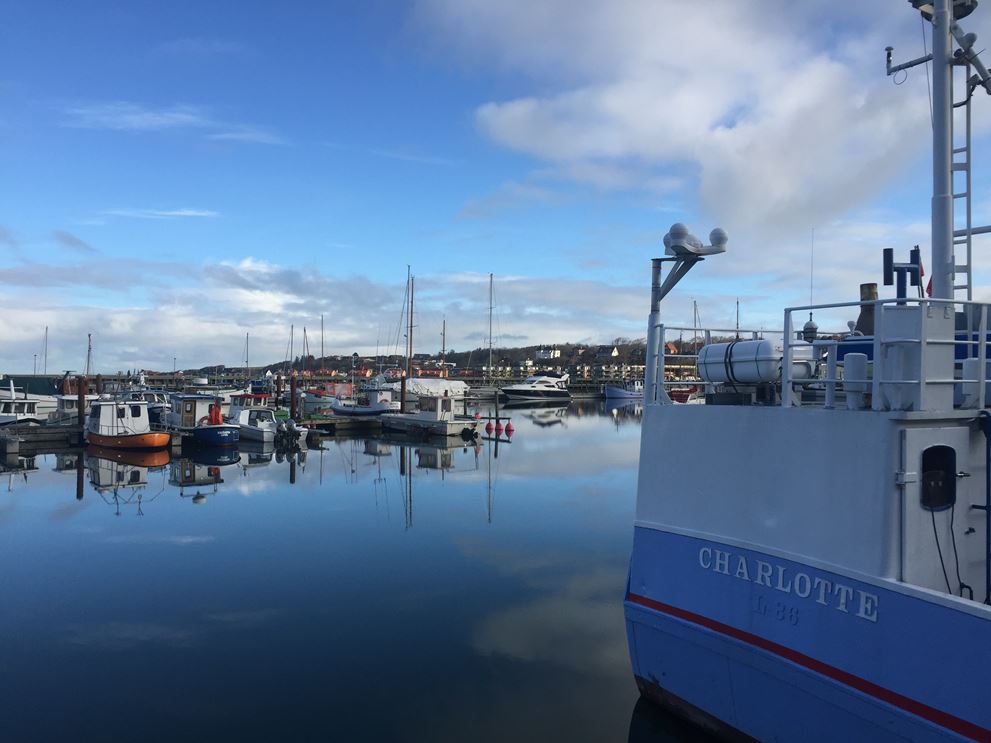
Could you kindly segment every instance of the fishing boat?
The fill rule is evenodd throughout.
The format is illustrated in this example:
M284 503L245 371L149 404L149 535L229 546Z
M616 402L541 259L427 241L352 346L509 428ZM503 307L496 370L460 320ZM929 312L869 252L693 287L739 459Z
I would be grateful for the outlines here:
M166 417L166 426L172 430L176 430L196 443L211 446L229 446L237 443L240 435L239 425L224 422L221 412L222 399L218 396L184 393L178 393L171 396L171 407Z
M78 402L78 395L56 395L56 409L47 416L47 425L79 425ZM83 413L84 419L89 413L92 402L99 399L99 395L91 394L84 396L84 408Z
M117 395L119 399L130 401L139 401L143 400L148 403L149 419L153 425L164 425L164 418L171 406L170 401L171 393L165 390L155 389L140 386L120 391Z
M38 404L35 400L15 399L0 399L0 426L15 424L39 425L44 421L37 409Z
M972 301L969 238L990 228L967 224L954 225L952 172L965 169L970 184L970 100L976 88L991 90L991 79L976 54L975 38L956 24L976 3L938 0L933 7L914 2L933 23L933 167L931 297L910 296L906 286L921 285L918 254L898 263L888 248L880 262L885 285L895 285L895 297L872 298L869 283L858 301L785 308L781 350L759 340L712 344L704 355L717 363L699 369L707 386L706 405L674 405L664 391L662 299L694 265L727 249L726 233L714 229L708 246L677 224L665 236L665 257L653 260L644 407L633 547L624 606L633 672L642 695L724 736L783 741L991 740L988 670L991 666L991 395L989 384L989 305ZM956 110L966 119L966 135L953 142L952 66L958 66L968 95ZM693 466L691 479L670 477L694 458L717 466ZM894 66L888 49L889 75L930 58ZM838 330L820 333L814 318L835 323ZM954 240L969 247L954 255ZM663 263L673 263L662 283Z
M622 384L605 384L603 388L603 392L606 399L634 400L643 398L643 380L630 380Z
M391 413L383 413L380 417L383 429L411 433L416 435L455 436L470 439L477 436L478 420L470 416L455 414L452 397L420 396L418 404L419 410L415 412Z
M86 439L91 445L112 449L154 449L166 447L171 443L171 434L161 431L152 431L148 411L148 403L144 401L129 401L117 400L108 397L94 400L91 405L86 427Z
M356 398L348 399L332 398L329 404L329 408L335 416L358 417L368 417L379 416L385 413L394 412L400 412L401 406L399 400L394 400L392 391L387 389L367 389Z
M9 378L7 387L0 387L0 426L17 423L22 424L38 425L46 421L49 413L55 411L55 397L50 395L35 395L20 391L14 386L13 380Z
M540 371L530 376L521 383L506 386L501 389L502 394L511 401L518 400L553 401L567 401L571 399L571 394L567 387L569 376L567 372Z
M239 426L241 440L268 442L274 442L279 424L275 417L273 410L269 406L270 398L269 394L241 394L232 397L230 410L227 418L228 422Z

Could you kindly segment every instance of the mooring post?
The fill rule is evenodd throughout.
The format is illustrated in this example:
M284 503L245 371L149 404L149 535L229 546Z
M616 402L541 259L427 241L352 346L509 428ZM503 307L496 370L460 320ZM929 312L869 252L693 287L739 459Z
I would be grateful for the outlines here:
M290 378L290 398L289 417L297 421L297 407L298 401L297 392L298 380L295 375Z
M88 390L88 379L84 376L76 376L77 398L77 422L79 426L79 439L82 440L83 436L83 430L86 401L86 397Z
M400 412L405 414L406 410L406 384L407 380L405 371L401 372L400 403Z
M84 460L83 455L80 451L77 455L76 464L76 499L79 501L83 500L84 494Z

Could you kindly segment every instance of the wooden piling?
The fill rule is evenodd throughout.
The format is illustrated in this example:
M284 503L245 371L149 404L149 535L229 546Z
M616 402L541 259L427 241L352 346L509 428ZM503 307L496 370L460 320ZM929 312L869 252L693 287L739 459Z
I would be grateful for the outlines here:
M77 397L77 420L81 431L85 421L86 396L88 391L88 379L84 376L80 375L76 377Z
M290 396L289 417L294 420L298 420L300 416L297 415L298 397L297 390L298 392L298 380L296 376L290 376Z

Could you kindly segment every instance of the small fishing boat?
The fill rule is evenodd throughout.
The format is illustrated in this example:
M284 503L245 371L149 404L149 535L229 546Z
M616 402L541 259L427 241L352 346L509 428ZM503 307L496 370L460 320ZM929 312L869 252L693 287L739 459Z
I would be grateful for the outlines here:
M43 419L36 408L38 404L35 400L13 399L2 399L0 403L0 426L15 424L39 425Z
M273 410L268 406L271 397L267 394L241 394L232 397L230 412L227 418L228 422L239 426L241 440L268 442L274 442L278 431L279 423L275 418Z
M541 371L530 376L521 383L507 386L501 389L502 394L511 400L571 400L571 395L567 387L569 375L565 372Z
M449 397L421 396L419 400L419 408L418 412L402 413L383 413L381 417L383 429L423 435L458 436L469 439L477 436L478 421L473 417L456 414L453 407L453 400Z
M78 406L78 395L56 395L56 409L47 415L47 425L76 425L79 423ZM89 415L91 403L99 398L99 395L92 394L90 395L85 395L85 405L83 413L84 418Z
M605 384L603 390L605 398L610 399L642 399L644 387L644 383L642 379L628 381L623 384Z
M368 390L362 395L355 399L332 398L330 402L329 407L336 416L361 417L377 416L391 412L400 412L401 405L399 401L393 400L392 391L381 389L379 390Z
M125 390L118 395L119 399L139 401L143 400L148 403L149 419L153 425L160 425L164 424L163 418L170 408L170 399L171 393L165 390L140 387Z
M212 446L229 446L237 443L240 436L240 427L236 424L224 422L221 411L222 399L218 396L184 393L172 395L170 410L165 418L167 427L190 437L194 443Z
M100 398L92 402L86 428L86 439L92 445L112 449L158 449L169 446L172 436L166 432L151 430L148 412L148 403L144 401L125 401L108 398Z

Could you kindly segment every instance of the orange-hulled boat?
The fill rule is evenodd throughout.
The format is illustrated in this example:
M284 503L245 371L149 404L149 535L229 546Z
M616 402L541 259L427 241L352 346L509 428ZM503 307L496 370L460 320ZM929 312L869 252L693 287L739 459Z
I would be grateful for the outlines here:
M168 446L171 441L170 433L151 430L147 401L117 400L107 398L98 400L92 402L86 432L87 439L90 444L104 448L137 450L160 449Z

